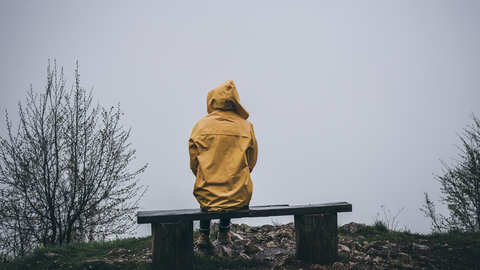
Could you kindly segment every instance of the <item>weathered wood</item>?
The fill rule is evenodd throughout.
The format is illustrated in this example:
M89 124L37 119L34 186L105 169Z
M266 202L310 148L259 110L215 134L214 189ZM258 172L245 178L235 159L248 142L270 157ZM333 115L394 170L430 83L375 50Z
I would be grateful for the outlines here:
M152 263L153 269L176 270L187 270L192 269L193 259L193 221L185 221L183 222L161 223L155 223L151 224L152 232Z
M303 215L322 214L342 212L352 212L352 205L346 202L335 202L333 203L316 204L293 206L286 205L272 206L253 206L248 209L229 211L206 212L199 209L186 209L172 210L150 211L139 211L137 214L137 221L139 224L150 223L159 223L197 220L208 219L234 218L253 217L279 216L294 215Z
M327 264L338 260L337 212L352 212L352 205L346 202L303 205L297 206L282 205L266 206L253 206L248 209L229 211L208 212L197 209L189 209L154 211L141 211L137 213L137 223L152 223L152 264L155 269L192 269L193 257L193 220L252 217L295 215L295 221L297 258L315 263Z
M319 264L326 264L338 261L338 246L337 223L337 213L327 213L329 214L311 215L295 215L296 249L296 255L297 259Z

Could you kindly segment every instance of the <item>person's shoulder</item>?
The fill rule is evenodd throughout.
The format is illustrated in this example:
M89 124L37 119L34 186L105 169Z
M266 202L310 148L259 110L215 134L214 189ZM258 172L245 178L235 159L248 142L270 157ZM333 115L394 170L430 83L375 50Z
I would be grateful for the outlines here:
M238 117L238 123L242 126L246 133L251 134L249 133L253 132L253 124L249 121L239 116Z
M204 129L204 127L208 125L211 120L212 119L208 116L210 115L206 115L199 120L197 122L193 128L192 132L192 136L193 135L198 132Z

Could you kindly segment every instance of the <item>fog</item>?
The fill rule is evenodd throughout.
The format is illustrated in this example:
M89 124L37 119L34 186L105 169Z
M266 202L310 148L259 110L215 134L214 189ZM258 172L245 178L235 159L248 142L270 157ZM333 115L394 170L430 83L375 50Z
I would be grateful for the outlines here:
M125 128L132 128L130 141L138 156L129 166L132 172L148 163L147 171L140 175L140 182L149 188L139 205L145 210L198 208L198 204L192 194L195 178L189 168L188 139L195 123L206 114L207 92L230 78L235 82L243 105L250 113L249 120L254 126L259 146L258 162L252 174L255 188L251 205L287 204L291 205L346 201L353 205L353 213L339 213L339 223L359 222L371 224L378 212L383 219L382 204L393 215L404 208L397 218L399 229L407 228L414 232L429 233L430 222L419 209L424 201L423 192L427 192L437 204L439 213L447 214L446 207L439 202L440 186L433 176L441 173L440 158L448 162L459 153L454 144L460 144L458 133L471 122L470 114L480 115L480 3L475 1L127 1L4 1L0 2L0 110L7 111L16 128L18 121L18 100L25 102L30 85L38 92L45 91L47 61L56 59L58 70L63 66L69 87L74 84L74 69L78 60L82 86L93 90L94 100L104 107L120 105L124 115L122 122ZM270 218L233 220L253 225L272 223ZM150 234L148 224L138 228L139 235ZM4 120L0 126L0 136L5 137L7 133ZM293 221L293 216L274 220L285 223Z

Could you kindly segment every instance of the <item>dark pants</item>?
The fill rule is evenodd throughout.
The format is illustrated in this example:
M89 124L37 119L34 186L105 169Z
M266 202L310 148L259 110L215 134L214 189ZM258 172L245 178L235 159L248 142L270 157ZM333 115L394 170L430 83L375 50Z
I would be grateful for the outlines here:
M200 233L202 233L208 235L210 234L210 226L211 220L200 220L200 230L199 228ZM229 231L230 229L230 218L226 219L220 219L219 230L220 231Z

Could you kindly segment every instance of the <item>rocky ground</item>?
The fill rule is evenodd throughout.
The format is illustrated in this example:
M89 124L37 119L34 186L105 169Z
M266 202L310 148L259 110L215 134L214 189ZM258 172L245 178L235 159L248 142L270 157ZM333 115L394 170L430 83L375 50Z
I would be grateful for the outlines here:
M465 246L450 246L446 244L411 236L394 240L386 240L380 237L377 241L374 236L367 239L363 236L355 233L362 224L351 223L343 226L346 231L350 231L349 237L340 237L338 246L340 261L329 265L321 265L305 263L295 259L295 244L294 223L278 226L266 225L259 227L252 227L234 224L232 228L232 244L224 245L216 245L210 249L201 249L195 246L195 255L201 257L208 257L225 258L235 260L250 260L254 258L269 263L250 268L240 267L230 267L229 270L250 269L380 269L480 269L480 258L478 253L469 251L479 247ZM111 251L107 260L90 260L81 264L77 269L90 269L95 268L96 264L121 264L126 262L151 263L151 249L145 249L137 254L131 254L126 250L119 248Z

